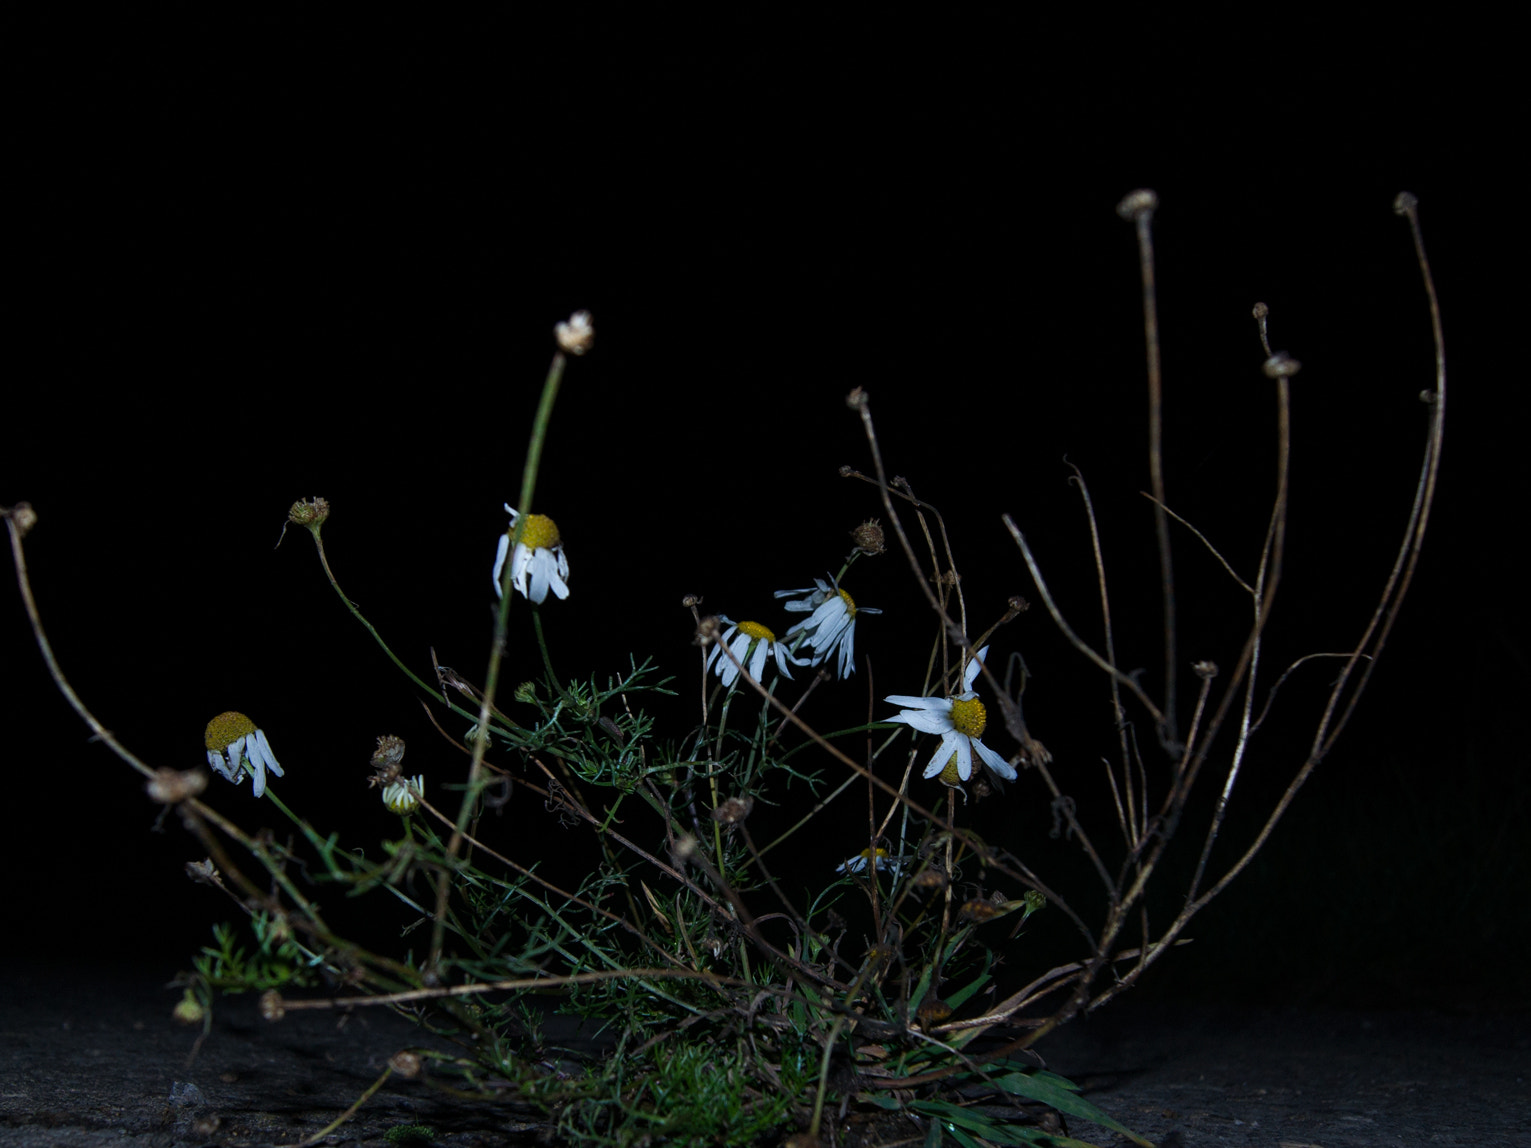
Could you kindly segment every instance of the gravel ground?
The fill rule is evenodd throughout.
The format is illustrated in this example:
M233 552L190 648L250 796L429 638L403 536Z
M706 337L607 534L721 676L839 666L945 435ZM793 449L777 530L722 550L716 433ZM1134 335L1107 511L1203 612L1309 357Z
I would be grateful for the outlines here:
M1081 1084L1087 1096L1115 1118L1163 1146L1313 1148L1531 1145L1531 1014L1515 1012L1284 1010L1239 1006L1176 1006L1126 1000L1060 1032L1042 1050L1052 1068ZM361 1010L341 1025L329 1014L294 1013L275 1025L259 1020L252 1001L229 1002L194 1066L185 1063L194 1035L168 1021L175 994L160 989L160 978L134 971L84 976L33 970L7 973L0 1001L0 1145L34 1148L91 1148L119 1144L167 1148L291 1144L321 1129L377 1079L392 1052L421 1040L418 1030L381 1010ZM384 1133L401 1124L433 1124L441 1146L537 1144L535 1118L500 1107L449 1105L419 1084L395 1078L328 1143L385 1146ZM1122 1142L1109 1131L1071 1121L1069 1132L1107 1148Z

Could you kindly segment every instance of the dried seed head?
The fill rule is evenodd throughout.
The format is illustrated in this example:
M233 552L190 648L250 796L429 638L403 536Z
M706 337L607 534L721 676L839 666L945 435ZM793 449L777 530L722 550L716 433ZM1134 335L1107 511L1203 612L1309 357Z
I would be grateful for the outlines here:
M954 1010L945 1001L933 996L927 996L916 1011L916 1019L921 1027L927 1029L949 1018Z
M195 997L191 989L187 988L182 998L173 1009L172 1018L178 1023L185 1025L195 1025L203 1023L206 1016L206 1009Z
M749 815L753 807L753 797L729 797L713 810L712 815L715 820L726 825L733 825L744 821Z
M934 867L921 870L912 880L913 887L918 890L930 891L945 888L948 882L945 873Z
M862 410L867 406L868 396L862 387L856 386L846 397L846 403L848 407L854 410Z
M403 739L393 735L385 735L377 738L377 747L371 759L372 768L379 770L400 766L405 755L406 745Z
M689 594L683 597L682 604L683 608L691 609L701 605L703 600L700 595Z
M302 526L315 531L326 521L330 511L329 503L324 498L316 498L309 500L300 500L293 503L289 510L288 519L292 524Z
M1269 307L1263 302L1256 302L1252 309L1252 316L1257 320L1262 320L1266 319L1269 313Z
M1117 212L1122 218L1135 221L1153 212L1159 206L1156 192L1148 189L1139 189L1128 194L1117 206Z
M977 923L982 923L992 919L1000 914L1001 908L989 901L981 899L975 899L965 902L961 907L959 916L964 919L971 920Z
M568 321L558 323L555 327L555 336L559 345L564 351L577 356L583 355L592 348L595 335L589 312L583 310L573 313Z
M1395 214L1406 215L1417 208L1418 200L1414 194L1406 191L1402 191L1395 197L1394 208Z
M182 772L167 768L163 768L156 771L145 787L151 799L162 804L176 804L201 794L207 788L208 776L205 771L195 770Z
M185 869L188 877L195 882L215 887L221 883L221 876L209 857L200 862L186 862Z
M876 556L886 552L886 542L884 532L878 519L870 518L851 531L851 536L857 551L868 556Z
M259 1010L263 1018L269 1022L275 1022L281 1020L285 1015L285 1005L281 994L274 989L264 992L259 1000Z
M701 619L695 632L693 643L699 647L706 648L716 640L721 628L721 623L719 617L709 614Z
M1209 680L1216 677L1219 672L1219 667L1215 662L1208 660L1202 660L1192 664L1193 673L1202 680Z
M369 787L389 786L397 782L401 771L401 766L405 753L405 742L397 736L387 735L378 738L377 747L371 758L371 765L375 775L369 779Z
M413 1079L419 1075L422 1067L421 1057L416 1053L409 1050L401 1050L393 1055L388 1062L391 1069L401 1076L407 1079Z
M1288 378L1297 374L1301 368L1301 364L1284 352L1277 352L1265 361L1262 368L1265 375L1269 378Z
M31 505L26 502L19 502L15 506L4 511L3 516L11 520L14 525L19 537L24 538L36 524L37 516Z

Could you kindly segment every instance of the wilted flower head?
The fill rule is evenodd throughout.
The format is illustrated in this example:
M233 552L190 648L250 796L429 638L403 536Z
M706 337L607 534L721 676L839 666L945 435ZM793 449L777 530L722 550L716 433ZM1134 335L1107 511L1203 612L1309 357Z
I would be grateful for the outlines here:
M205 731L205 744L209 766L236 785L241 779L241 770L249 771L253 780L253 792L256 797L262 796L265 790L267 769L279 777L284 775L264 734L245 714L229 710L210 720Z
M770 629L754 621L734 622L725 616L718 616L728 627L714 645L705 665L705 670L710 671L715 668L724 687L732 687L739 675L739 666L735 662L741 663L751 676L760 681L769 657L773 656L779 672L791 679L789 664L802 665L807 663L790 655L785 645L779 641ZM725 646L733 655L733 660L723 653Z
M810 655L809 664L818 665L824 662L838 649L838 675L843 679L854 673L854 631L857 613L880 614L880 609L857 606L851 596L835 582L815 579L815 588L779 591L774 594L778 598L800 595L806 596L785 603L784 608L790 612L811 612L811 617L788 628L786 636L788 646L795 650L801 649ZM801 634L802 641L794 641Z
M884 871L895 867L886 848L864 849L856 856L847 860L837 867L836 873L861 874L867 872L869 868L874 868L878 871Z
M550 587L559 599L567 599L569 592L567 582L569 567L557 526L550 517L538 514L528 514L520 538L516 546L511 565L511 584L531 601L540 604L544 602ZM501 593L501 577L519 512L506 504L505 508L511 519L510 530L500 536L493 572L493 580L497 596Z
M964 692L952 698L945 698L893 695L884 698L890 704L906 707L888 721L907 723L920 732L941 735L940 745L923 772L926 779L939 775L945 784L955 785L972 777L974 752L987 769L1002 779L1013 782L1017 772L1004 758L984 745L979 739L986 727L986 710L971 687L979 672L988 647L984 647L968 663L963 676Z

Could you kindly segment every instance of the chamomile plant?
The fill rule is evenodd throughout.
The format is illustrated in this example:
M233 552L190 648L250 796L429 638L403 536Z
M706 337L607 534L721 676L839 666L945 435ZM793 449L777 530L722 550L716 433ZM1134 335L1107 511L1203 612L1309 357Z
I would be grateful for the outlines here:
M674 624L698 649L674 666L612 650L559 650L576 677L556 677L541 614L594 608L574 592L562 534L537 497L539 462L570 356L592 349L594 322L583 312L561 325L508 524L455 554L494 610L482 676L402 660L342 588L336 567L363 559L349 542L333 564L323 532L333 510L323 498L293 503L288 520L310 533L323 577L420 696L416 732L357 730L378 747L351 767L384 836L377 842L341 841L334 809L292 809L276 790L303 767L278 762L264 728L234 710L207 723L201 760L193 747L156 770L120 744L70 691L71 704L197 838L187 877L224 895L243 928L222 924L182 978L178 1017L207 1027L221 993L255 991L273 1024L297 1010L391 1008L451 1042L401 1050L384 1072L485 1101L532 1106L547 1138L585 1144L836 1144L916 1137L924 1143L1078 1145L1066 1121L1084 1120L1148 1144L1041 1067L1029 1049L1059 1025L1125 991L1171 951L1197 913L1245 867L1258 845L1218 871L1208 861L1269 685L1259 655L1287 536L1288 399L1296 362L1269 350L1251 368L1278 400L1276 498L1252 511L1270 523L1254 569L1233 577L1253 598L1243 637L1219 670L1207 656L1194 663L1195 699L1177 698L1172 675L1154 693L1123 666L1137 665L1065 613L1025 533L1007 516L1001 525L1043 608L967 597L961 539L909 480L888 477L883 457L906 449L879 439L868 393L848 396L869 464L841 469L868 504L844 554L804 553L795 586L756 602L723 585L708 594L731 613L707 613L693 596ZM1089 810L1073 797L1082 762L1056 760L1022 713L1020 689L1005 667L1025 664L1039 624L1052 627L1099 678L1121 757L1106 764L1111 803ZM1192 839L1193 876L1172 919L1147 927L1145 892L1170 871L1165 852L1184 836L1188 797L1236 726L1217 813ZM316 887L378 898L402 917L393 947L359 944L330 925ZM1034 859L1023 835L976 831L985 809L1048 809L1068 850ZM1445 376L1429 409L1427 448L1400 562L1416 557L1441 454ZM588 1018L602 1037L579 1052L555 1048L542 1034L549 1008ZM25 505L5 511L28 612L59 680L19 555L36 517ZM1332 700L1352 699L1380 642L1376 626L1340 669ZM1152 192L1122 202L1151 268ZM1327 748L1350 709L1331 704L1312 743ZM284 836L240 828L252 808L291 827ZM1407 579L1388 580L1376 616L1396 617ZM1272 824L1322 756L1317 750L1299 765ZM654 715L694 698L692 718L665 729ZM1173 588L1164 579L1165 630L1174 636ZM1145 315L1154 332L1153 275L1144 273ZM914 605L893 609L897 585L917 587ZM1172 535L1159 529L1160 569L1169 570ZM249 790L207 785L202 765ZM1099 897L1065 896L1082 879L1098 883ZM1151 404L1159 403L1157 362L1150 359ZM480 580L492 546L492 591ZM1399 205L1419 235L1412 199Z

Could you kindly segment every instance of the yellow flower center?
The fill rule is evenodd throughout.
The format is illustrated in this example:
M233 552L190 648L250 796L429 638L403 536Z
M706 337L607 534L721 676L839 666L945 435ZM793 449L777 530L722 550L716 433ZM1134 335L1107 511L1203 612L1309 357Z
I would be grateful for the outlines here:
M853 617L856 613L856 608L853 598L844 590L840 588L837 592L842 600L846 608L848 614Z
M958 755L954 752L939 776L942 782L950 786L958 786L960 782Z
M772 642L776 640L773 632L761 624L751 621L738 622L738 630L752 639Z
M986 711L984 705L976 699L954 700L952 704L951 717L952 725L956 731L972 738L979 738L986 728Z
M530 549L550 549L558 544L560 540L558 528L550 517L538 514L530 514L525 516L521 542Z
M208 723L205 733L205 745L208 751L220 751L242 738L254 733L256 728L253 722L244 714L233 711L227 711L217 716Z

